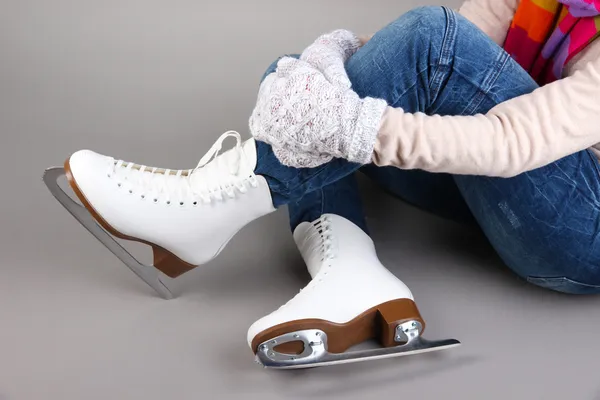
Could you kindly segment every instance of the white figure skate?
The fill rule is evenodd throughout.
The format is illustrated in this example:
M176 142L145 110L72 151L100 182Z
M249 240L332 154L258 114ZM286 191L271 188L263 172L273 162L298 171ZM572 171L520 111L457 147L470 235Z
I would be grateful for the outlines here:
M86 150L74 153L65 163L64 168L54 168L46 171L44 179L50 190L65 208L135 273L165 298L173 297L157 270L172 278L176 277L215 258L232 237L247 223L274 210L268 185L263 177L254 174L257 160L254 138L243 143L238 132L228 132L222 135L193 170L174 170L154 168L118 160ZM142 265L107 233L122 239L137 241L150 245L153 249L154 266ZM65 173L70 186L83 205L76 204L57 184L57 179ZM237 139L236 147L219 155L224 139L233 137Z
M248 331L248 343L255 354L257 362L266 367L283 369L304 368L401 356L453 347L460 344L458 340L427 341L421 337L426 325L414 302L413 296L407 286L387 270L378 260L372 240L358 227L340 216L328 214L311 223L303 223L295 229L294 238L313 279L299 294L278 310L253 324ZM344 352L350 347L372 338L379 339L383 349Z

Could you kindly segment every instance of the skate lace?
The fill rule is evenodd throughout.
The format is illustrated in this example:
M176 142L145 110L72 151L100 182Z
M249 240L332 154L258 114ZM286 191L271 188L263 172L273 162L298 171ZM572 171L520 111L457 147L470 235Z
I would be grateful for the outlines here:
M177 202L182 206L191 202L195 207L200 201L206 204L216 201L223 201L226 195L230 198L235 198L238 192L242 194L247 193L249 187L258 187L258 180L253 172L243 173L249 165L242 147L242 140L240 134L234 131L228 131L221 135L209 150L201 159L195 169L183 170L164 169L131 163L121 160L116 160L109 166L108 177L116 179L119 188L125 188L131 194L139 195L142 200L149 197L155 203L164 200L167 205ZM224 141L230 137L236 138L236 144L231 154L220 154Z
M333 241L334 232L332 226L331 221L327 216L323 216L313 222L314 230L307 236L305 240L310 243L317 243L318 247L313 250L319 253L320 261L322 263L321 268L316 276L307 286L300 290L296 296L279 308L283 308L303 294L312 290L325 279L333 265L332 260L334 260L337 256L336 250Z
M309 240L312 240L316 235L320 236L320 242L321 262L328 262L328 266L330 264L329 261L335 258L335 253L333 245L333 229L331 224L331 220L327 216L323 216L313 223L313 225L316 228L311 235Z

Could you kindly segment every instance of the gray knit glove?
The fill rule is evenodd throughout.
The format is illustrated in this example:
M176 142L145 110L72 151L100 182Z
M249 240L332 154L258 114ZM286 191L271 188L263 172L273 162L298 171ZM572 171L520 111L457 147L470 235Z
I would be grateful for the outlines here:
M360 47L360 40L349 31L339 30L322 36L304 51L300 60L284 56L279 62L277 71L267 76L260 86L257 103L249 122L251 133L256 139L270 144L279 160L285 165L296 167L316 167L337 158L344 158L350 161L363 164L370 163L376 138L387 103L383 100L371 98L361 99L352 89L343 63Z

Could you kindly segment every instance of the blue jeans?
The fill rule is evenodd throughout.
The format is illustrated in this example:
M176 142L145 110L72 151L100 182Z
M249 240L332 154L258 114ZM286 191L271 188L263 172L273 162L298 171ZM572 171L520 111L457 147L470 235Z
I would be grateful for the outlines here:
M271 189L275 207L288 204L292 229L304 221L312 221L324 213L333 213L347 218L368 233L354 172L359 170L386 190L412 204L443 217L478 224L506 265L530 283L560 292L582 294L600 293L600 169L597 159L588 151L581 151L544 167L509 179L480 176L457 176L371 165L363 166L338 159L316 168L308 169L289 168L280 164L267 144L259 142L257 173L265 177ZM346 68L355 91L362 97L368 96L385 99L392 107L400 107L406 111L445 115L469 115L486 112L499 103L533 91L538 87L528 74L501 48L469 21L451 10L441 7L423 7L407 13L381 30L347 62ZM276 62L266 71L265 76L276 69Z

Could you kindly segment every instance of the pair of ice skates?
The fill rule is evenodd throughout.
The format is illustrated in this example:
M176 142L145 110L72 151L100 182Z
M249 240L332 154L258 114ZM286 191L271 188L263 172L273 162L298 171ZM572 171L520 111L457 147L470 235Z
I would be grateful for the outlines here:
M269 188L264 178L255 174L256 148L253 138L243 143L238 133L226 132L214 145L195 168L190 170L174 170L154 168L118 160L85 150L74 153L65 163L64 168L51 168L44 173L44 180L52 193L68 211L133 271L165 299L173 297L161 274L174 278L216 257L234 235L249 222L274 211ZM324 215L311 223L303 223L295 229L293 236L312 278L311 282L294 298L274 312L254 323L249 329L247 340L259 363L266 367L279 368L303 368L392 357L452 347L459 344L458 340L428 341L421 337L425 325L408 287L385 268L378 259L372 240L359 228L349 221L337 215ZM154 258L153 266L141 264L110 236L141 242L151 246ZM346 352L349 348L369 339L379 339L382 349ZM64 174L83 207L77 203L61 189L56 181ZM219 155L223 142L229 136L236 138L236 147Z

